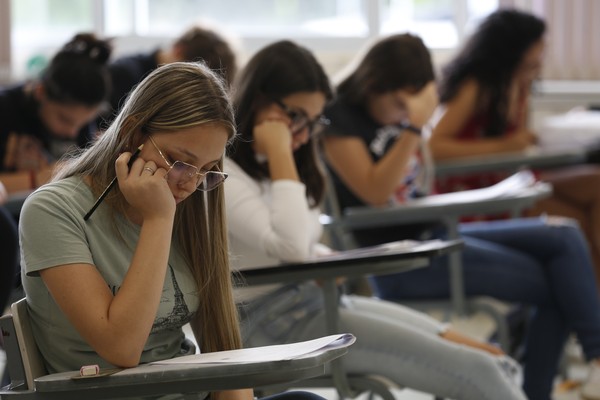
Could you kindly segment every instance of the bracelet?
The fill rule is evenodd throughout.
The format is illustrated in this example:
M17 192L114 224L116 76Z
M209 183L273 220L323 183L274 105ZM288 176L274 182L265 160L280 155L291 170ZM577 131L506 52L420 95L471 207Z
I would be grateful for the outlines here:
M29 170L30 185L30 189L34 190L35 189L37 188L36 179L36 171L34 170Z
M419 136L423 135L422 134L422 130L420 129L408 122L401 124L401 128L405 130L407 130Z

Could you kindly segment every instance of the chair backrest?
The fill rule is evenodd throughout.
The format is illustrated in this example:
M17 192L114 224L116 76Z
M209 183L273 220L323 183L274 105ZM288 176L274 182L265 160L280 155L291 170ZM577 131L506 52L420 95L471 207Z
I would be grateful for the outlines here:
M7 358L7 366L11 381L11 389L25 389L34 390L35 386L34 379L47 374L45 365L34 338L29 318L29 313L27 304L24 298L12 304L11 309L12 315L5 315L0 320Z
M6 369L11 379L10 385L8 387L9 390L21 390L26 389L26 380L20 352L16 335L12 314L8 313L0 317L0 327L2 335L2 342L3 350L5 351L7 360Z
M325 195L322 210L325 215L321 215L321 222L324 226L329 237L332 247L338 250L348 250L358 247L354 240L353 235L342 226L340 224L343 219L343 213L340 207L334 183L329 171L326 171L325 176L326 185L325 188Z

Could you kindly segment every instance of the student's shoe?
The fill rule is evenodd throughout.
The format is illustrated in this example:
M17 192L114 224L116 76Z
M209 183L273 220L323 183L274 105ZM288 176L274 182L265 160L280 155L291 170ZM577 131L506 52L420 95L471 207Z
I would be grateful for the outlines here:
M588 376L586 380L581 387L581 395L583 399L588 400L600 400L600 365L596 362L591 362Z

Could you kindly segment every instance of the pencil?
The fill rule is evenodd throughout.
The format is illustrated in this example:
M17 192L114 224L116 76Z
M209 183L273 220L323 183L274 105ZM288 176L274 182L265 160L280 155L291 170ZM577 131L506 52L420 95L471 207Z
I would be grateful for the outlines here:
M96 201L90 210L83 217L86 222L89 219L96 209L102 202L118 181L116 175L109 184ZM128 163L128 168L131 168L132 164L137 158L143 147L143 144L141 144L132 155Z

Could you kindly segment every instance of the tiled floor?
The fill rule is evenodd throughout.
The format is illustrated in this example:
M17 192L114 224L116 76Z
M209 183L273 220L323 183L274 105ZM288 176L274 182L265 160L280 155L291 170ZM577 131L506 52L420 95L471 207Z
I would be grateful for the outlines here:
M492 323L490 319L483 315L477 315L468 319L456 319L452 320L452 324L455 329L468 333L473 336L483 338L487 336L492 328ZM569 367L568 372L569 378L575 381L584 379L586 372L586 367L581 360L581 355L578 347L574 342L569 345L568 353L569 355ZM431 395L422 393L407 389L393 391L397 400L433 400ZM576 387L567 391L561 390L561 382L557 379L557 388L552 400L580 400ZM338 398L337 393L332 389L304 389L299 385L298 389L312 391L319 394L325 398L334 400ZM0 350L0 373L4 370L6 361L4 352ZM357 400L365 400L369 397L365 394L357 397Z

